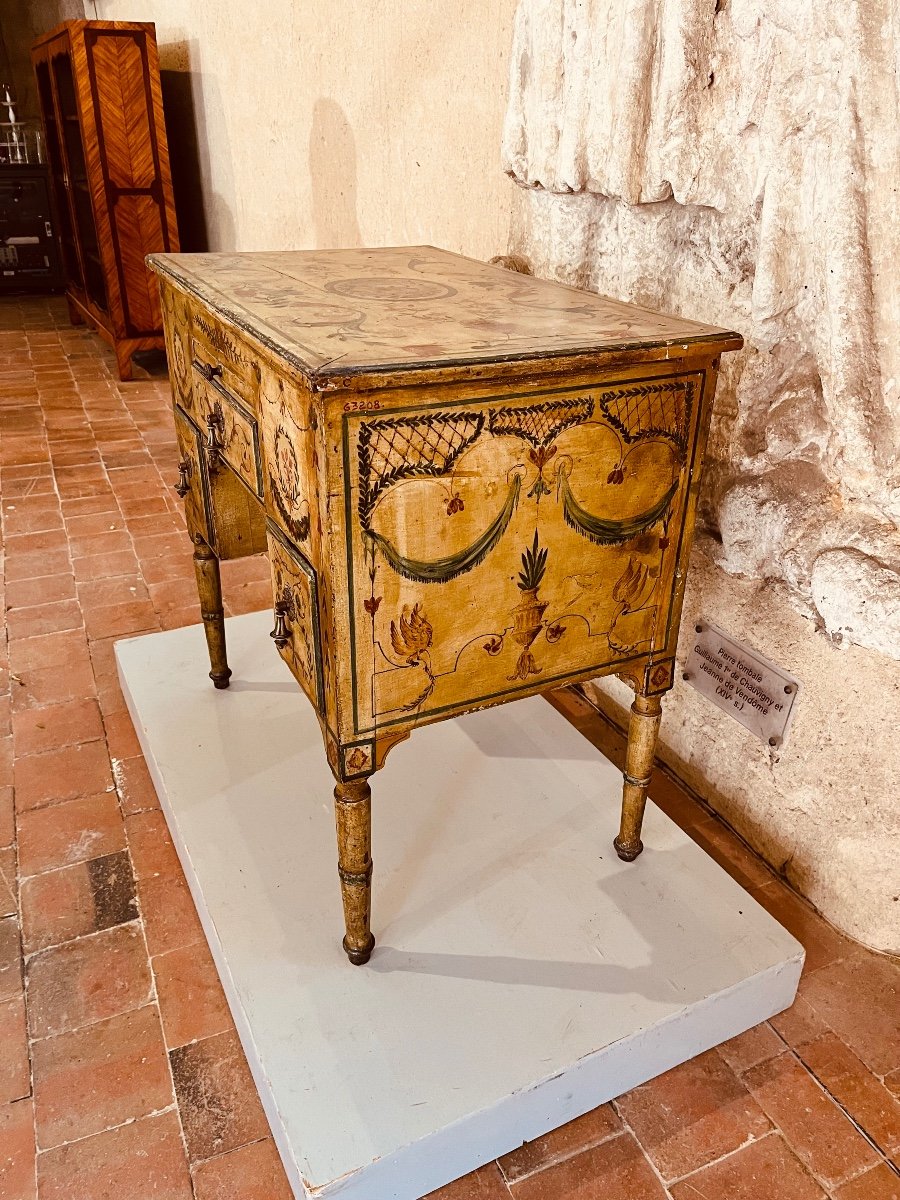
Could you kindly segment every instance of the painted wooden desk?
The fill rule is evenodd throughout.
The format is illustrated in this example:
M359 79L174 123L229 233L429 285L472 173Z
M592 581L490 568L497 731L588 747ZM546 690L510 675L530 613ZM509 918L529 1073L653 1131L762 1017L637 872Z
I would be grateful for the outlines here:
M229 685L218 560L266 551L272 567L276 646L316 710L334 778L339 866L349 959L359 965L371 956L371 776L416 726L600 675L619 674L634 690L617 853L635 858L661 712L660 698L670 687L699 480L720 354L743 344L735 333L665 316L428 247L365 250L150 256L160 280L181 460L178 488L186 503L214 684Z

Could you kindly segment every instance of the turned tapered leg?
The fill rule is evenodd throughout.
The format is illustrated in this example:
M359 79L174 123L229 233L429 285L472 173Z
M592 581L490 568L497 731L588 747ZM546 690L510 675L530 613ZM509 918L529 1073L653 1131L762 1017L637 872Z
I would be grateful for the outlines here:
M224 622L219 563L218 558L199 534L194 536L195 547L193 556L202 615L211 665L210 676L217 689L227 688L232 673L227 664Z
M368 961L375 943L370 928L371 879L372 875L371 844L371 791L367 780L337 784L334 791L340 880L346 932L342 945L351 963L361 965Z
M643 850L640 835L661 717L661 699L657 696L649 697L637 694L632 705L627 745L620 830L613 842L619 858L632 862Z

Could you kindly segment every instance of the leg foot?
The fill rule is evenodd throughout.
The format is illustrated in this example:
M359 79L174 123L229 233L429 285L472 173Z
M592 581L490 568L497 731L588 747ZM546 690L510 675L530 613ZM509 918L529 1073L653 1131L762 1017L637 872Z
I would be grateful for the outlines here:
M336 784L334 792L340 880L346 932L342 944L351 964L362 965L368 961L375 944L370 928L371 883L372 872L371 847L371 791L367 780Z
M640 836L661 716L661 702L659 697L648 697L638 694L632 705L624 776L621 820L619 834L614 840L614 847L618 856L625 861L633 861L644 850Z
M211 664L210 677L217 689L227 688L232 674L227 664L219 560L209 546L199 535L195 535L194 561L202 616Z
M348 944L346 936L342 939L342 945L350 962L354 965L363 965L368 962L375 945L375 941L374 937L370 932L367 946L360 949L353 949Z
M636 845L629 846L621 842L618 835L614 840L613 844L617 854L620 859L627 862L634 861L643 850L643 842L638 838Z

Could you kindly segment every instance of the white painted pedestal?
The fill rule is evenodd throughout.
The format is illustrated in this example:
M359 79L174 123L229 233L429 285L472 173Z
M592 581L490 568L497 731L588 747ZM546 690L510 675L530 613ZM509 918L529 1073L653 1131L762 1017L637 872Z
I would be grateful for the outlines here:
M227 621L231 689L213 690L200 626L123 641L116 647L125 694L284 1163L297 1195L339 1196L343 1200L412 1200L783 1010L794 999L803 957L802 947L652 804L648 806L642 857L622 864L613 852L621 774L540 697L425 727L395 749L373 783L375 951L368 967L352 967L344 955L330 776L316 718L269 642L270 613Z

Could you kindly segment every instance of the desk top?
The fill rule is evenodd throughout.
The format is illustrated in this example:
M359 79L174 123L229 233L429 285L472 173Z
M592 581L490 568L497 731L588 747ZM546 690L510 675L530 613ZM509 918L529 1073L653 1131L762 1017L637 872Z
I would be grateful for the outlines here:
M307 251L150 255L149 266L202 300L208 307L275 350L313 380L404 370L424 370L627 350L657 351L647 357L669 358L668 347L683 349L700 342L714 354L741 346L742 338L734 332L666 315L427 246Z

